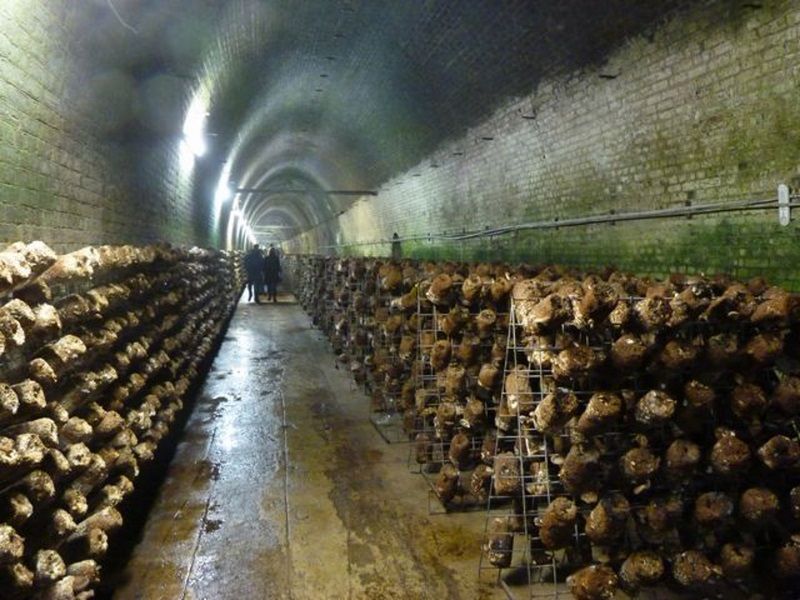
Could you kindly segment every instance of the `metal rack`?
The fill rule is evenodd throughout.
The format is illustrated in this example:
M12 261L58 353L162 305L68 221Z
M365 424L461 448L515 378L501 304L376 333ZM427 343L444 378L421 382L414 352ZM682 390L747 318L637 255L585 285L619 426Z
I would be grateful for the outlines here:
M539 525L546 509L556 498L574 499L559 478L557 462L565 456L572 442L572 434L566 427L556 434L545 434L537 431L530 416L518 413L505 417L498 412L495 454L515 463L516 473L509 477L494 471L486 506L487 517L479 568L480 577L491 574L510 600L573 598L564 584L567 575L597 558L597 551L593 548L579 524L583 518L576 519L570 543L557 550L548 550L542 543L539 533ZM500 403L508 405L509 392L506 385L511 373L524 373L530 384L530 392L522 394L531 414L546 396L557 387L574 394L583 406L596 391L609 389L591 376L556 382L552 369L526 360L526 354L533 351L546 351L554 354L564 348L525 345L520 339L520 327L516 317L515 302L512 297L509 317L507 355L503 373L503 386ZM596 441L602 441L604 461L616 460L630 445L626 443L628 436L620 427L592 437ZM498 524L497 519L505 519L510 530L504 539L509 549L501 566L490 563L487 552L503 543L502 536L492 529ZM593 334L573 332L580 342L599 352L609 344L604 331ZM643 390L636 378L619 380L620 387L639 393ZM585 518L592 508L577 503L580 516Z
M411 471L423 475L429 483L428 504L430 514L484 510L484 499L474 495L466 484L481 461L480 456L486 434L491 428L496 408L492 398L484 397L483 426L473 431L463 419L456 418L452 427L437 427L435 422L437 410L445 402L453 402L459 409L463 409L467 398L478 389L476 367L480 367L490 353L494 340L494 335L480 340L476 365L461 365L457 358L451 357L449 366L461 366L465 368L465 388L461 398L448 398L442 384L445 371L436 372L431 363L431 351L436 340L449 339L454 347L463 339L463 335L473 331L463 331L450 339L440 326L441 320L445 313L421 296L417 300L417 350L416 391L418 400L412 429L409 433L415 442L409 452L408 466ZM470 438L465 468L460 469L456 495L444 503L436 492L436 480L445 464L450 462L450 445L457 433L464 433ZM466 322L470 325L480 311L472 307L467 311ZM426 445L425 460L420 463L421 443ZM506 314L501 312L497 318L504 321Z
M518 413L511 418L498 415L495 458L512 451L511 465L516 461L516 474L503 474L501 483L497 472L493 472L487 503L487 515L483 547L478 570L482 576L487 571L496 576L496 581L511 599L517 598L508 581L526 585L530 598L568 598L568 592L559 589L559 569L563 567L566 554L549 553L536 549L539 541L536 519L557 495L564 495L561 485L551 463L552 445L543 435L529 435L527 419ZM539 366L532 365L521 358L526 348L518 339L515 303L512 297L509 317L507 351L503 372L502 404L508 402L507 378L511 373L523 367L531 382L530 402L537 406L543 397L545 371ZM580 548L580 534L576 526L574 534L574 548ZM500 555L493 564L489 562L488 554L490 550ZM523 456L521 448L531 448L531 442L535 447ZM546 589L540 584L549 584Z
M410 378L411 364L400 355L400 346L403 336L407 334L407 323L403 322L393 331L388 331L386 325L390 317L400 314L390 308L396 295L406 291L404 287L392 294L382 287L379 269L385 263L377 262L374 266L373 272L368 274L372 293L369 300L371 306L370 329L369 333L370 345L369 349L370 363L367 376L370 399L370 408L369 421L387 444L408 443L408 437L403 428L403 417L400 405L401 401L402 383Z
M505 361L502 372L504 385L509 374L521 369L531 386L528 408L521 414L502 410L510 398L504 386L498 397L484 403L487 428L500 423L494 438L494 456L506 455L514 467L492 475L485 501L469 495L462 469L458 492L443 505L435 492L436 478L449 461L449 444L461 425L457 417L450 431L438 431L432 420L438 407L447 400L440 378L430 365L430 349L435 340L446 336L439 326L444 309L429 303L418 296L415 316L417 343L414 375L417 391L427 399L419 405L428 411L404 422L410 435L427 435L422 465L416 461L417 443L409 451L409 467L426 477L429 484L428 505L430 514L486 508L485 545L496 553L492 561L482 552L479 567L480 578L492 577L511 599L571 598L563 582L573 571L592 563L610 563L615 569L630 550L654 548L656 542L634 526L609 548L592 544L583 524L594 505L567 492L559 476L559 462L579 437L571 424L549 435L537 432L528 415L556 385L572 391L582 407L596 391L634 394L623 398L635 402L643 392L663 386L676 400L687 381L697 378L710 386L720 399L703 427L686 429L679 413L668 425L647 427L635 422L630 403L621 422L599 434L586 435L585 443L599 450L598 466L615 470L596 491L601 495L622 491L629 503L632 519L638 519L650 500L663 500L674 489L661 473L653 476L649 488L639 492L621 475L620 458L643 438L655 456L662 459L668 443L680 436L698 444L705 458L714 441L713 434L716 425L734 428L754 449L767 438L747 432L747 423L738 422L725 400L737 384L732 375L741 375L745 382L758 384L769 396L782 365L737 365L706 380L699 375L705 369L701 359L682 367L666 367L661 352L667 342L678 341L682 344L699 337L704 345L717 333L736 333L741 351L754 336L787 327L783 322L754 323L720 313L691 312L693 320L677 325L650 325L638 311L631 324L613 328L606 320L581 331L573 321L561 326L556 337L532 347L530 338L523 338L514 300L508 314ZM644 338L652 352L644 366L636 368L634 373L623 373L608 362L601 373L556 382L552 369L527 357L536 351L556 353L574 342L605 353L623 332ZM552 501L560 497L573 500L579 513L566 543L557 550L547 550L540 534L541 520ZM734 499L748 486L760 483L752 476L720 483L713 473L697 473L690 481L678 483L683 502L693 503L700 493L722 489ZM385 389L370 410L370 421L383 436L393 426L399 440L407 441L398 417L397 389ZM349 335L358 327L368 328L371 353L381 350L391 357L397 349L399 335L384 337L379 323L350 319ZM675 548L696 548L702 540L691 519L681 518L675 523L679 536ZM781 434L797 439L796 425L789 418L763 422L768 435ZM785 495L794 484L779 473L769 482L770 487ZM765 538L769 530L753 538L757 548L774 548L779 537ZM474 456L485 447L482 436L471 436L468 452ZM632 311L643 298L636 296L619 297ZM374 391L383 383L377 375L365 384L366 391ZM795 321L790 336L795 351L800 335ZM335 283L335 274L328 274L315 290ZM384 307L392 299L371 297L374 307ZM383 416L396 419L384 429ZM412 376L411 368L395 380ZM322 267L325 272L331 271L330 260ZM681 292L683 284L676 284L672 292ZM463 407L464 396L453 403ZM474 388L473 375L466 387ZM330 312L343 309L335 305ZM722 287L713 292L719 297Z
M388 358L388 365L369 369L367 393L371 396L370 409L370 421L386 443L407 443L410 439L404 430L400 400L401 389L397 389L399 382L410 378L410 365L398 354L402 337L407 331L407 323L392 333L385 330L384 324L373 318L373 326L370 332L371 348L371 357L380 356ZM376 273L374 280L374 294L372 298L375 317L378 311L385 311L390 315L389 308L393 299L392 295L381 289L380 280ZM387 370L401 373L398 377L389 377Z
M495 457L505 453L506 459L515 461L516 474L509 478L494 472L487 504L487 517L479 570L480 577L493 577L509 599L572 598L564 583L568 574L589 564L609 561L603 549L592 545L583 530L583 523L591 508L566 492L560 479L554 458L565 454L573 433L568 426L555 435L538 433L526 417L516 414L509 420L508 427L498 429ZM560 382L559 387L570 389L583 405L595 391L611 391L630 390L636 397L670 379L686 383L694 371L665 371L657 375L642 369L626 377L610 370L606 379ZM621 422L618 427L590 437L602 449L600 463L615 464L625 451L634 447L633 436L646 433L649 447L658 457L676 437L668 425L646 427ZM508 339L508 349L501 403L507 401L506 377L516 369L522 369L531 383L531 407L537 407L553 384L553 371L525 360L524 353L533 349L520 342L520 329L512 299ZM539 523L546 507L559 496L574 499L579 511L570 543L563 549L549 551L544 548L539 537ZM771 329L742 323L691 321L665 331L665 340L690 340L699 335L706 337L718 332L734 331L745 339L757 332ZM612 482L603 487L604 494L623 490L630 501L631 514L645 507L647 500L666 496L672 489L659 475L641 496L627 488L614 489ZM682 496L688 502L703 492L720 489L713 476L704 476L681 484ZM581 338L581 343L602 350L608 350L613 338L607 329L599 328ZM731 420L725 415L711 414L702 429L713 433L715 426ZM627 534L619 548L651 547L647 541L628 539ZM728 492L735 495L744 489L741 482L730 482ZM733 386L732 381L714 385L716 391L723 394ZM510 531L497 533L497 519L505 519ZM633 305L642 298L629 297L620 299ZM560 348L534 348L556 352ZM531 448L530 452L520 452L520 448ZM490 562L489 551L494 553Z

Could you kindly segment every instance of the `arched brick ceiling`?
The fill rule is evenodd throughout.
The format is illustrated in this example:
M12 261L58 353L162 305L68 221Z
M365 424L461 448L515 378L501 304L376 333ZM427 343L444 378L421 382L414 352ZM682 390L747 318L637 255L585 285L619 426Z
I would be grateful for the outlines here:
M87 50L106 54L109 98L125 84L139 91L135 105L114 109L108 135L136 138L174 133L191 95L201 88L208 95L210 154L203 158L207 183L199 189L209 203L223 164L227 161L231 180L243 188L308 189L305 193L276 193L241 196L240 202L254 227L274 227L273 239L280 239L323 221L346 209L352 198L322 194L325 189L374 189L393 175L417 163L444 141L463 133L509 98L531 92L543 77L600 63L609 52L630 37L652 29L657 20L687 1L595 0L183 0L114 0L114 6L137 35L123 28L104 0L90 0L95 6L87 18Z

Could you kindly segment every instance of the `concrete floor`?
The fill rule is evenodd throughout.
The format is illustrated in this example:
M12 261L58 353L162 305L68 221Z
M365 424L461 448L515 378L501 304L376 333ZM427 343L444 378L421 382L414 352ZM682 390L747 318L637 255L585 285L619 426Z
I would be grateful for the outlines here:
M428 486L422 477L407 472L407 445L387 445L368 421L368 399L354 388L345 370L337 370L329 347L298 305L286 302L275 305L240 305L191 416L152 511L115 594L116 599L340 599L471 599L499 597L496 589L488 583L479 584L477 572L484 517L481 513L429 515L427 498Z

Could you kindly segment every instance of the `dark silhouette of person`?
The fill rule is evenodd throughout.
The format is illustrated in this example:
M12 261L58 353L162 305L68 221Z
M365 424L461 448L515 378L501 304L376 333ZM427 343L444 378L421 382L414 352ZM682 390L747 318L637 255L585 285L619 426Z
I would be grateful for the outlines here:
M259 296L263 291L263 255L258 244L254 244L251 249L244 257L244 264L247 280L248 301L255 301L255 303L260 304Z
M264 279L267 287L268 301L277 302L277 286L280 280L281 274L281 267L277 249L271 245L265 258L263 264Z
M397 232L395 232L392 237L391 250L391 257L396 260L402 259L402 255L401 242L399 236Z

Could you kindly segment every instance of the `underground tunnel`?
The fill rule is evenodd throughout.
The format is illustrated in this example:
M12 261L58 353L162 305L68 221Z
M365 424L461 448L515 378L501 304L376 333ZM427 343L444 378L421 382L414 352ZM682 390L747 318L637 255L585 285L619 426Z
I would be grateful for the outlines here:
M800 230L795 219L800 202L800 5L790 0L603 0L418 0L4 0L0 1L0 598L11 600L255 598L296 599L797 599L800 595Z

